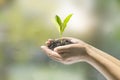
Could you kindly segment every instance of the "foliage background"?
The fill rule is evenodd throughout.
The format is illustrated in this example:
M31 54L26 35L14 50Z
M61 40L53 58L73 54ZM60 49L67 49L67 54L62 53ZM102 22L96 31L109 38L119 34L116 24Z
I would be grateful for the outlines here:
M61 16L63 18L70 13L74 14L70 21L66 30L64 34L64 36L69 36L81 39L90 44L102 50L119 59L120 59L120 53L119 55L120 47L120 0L0 0L0 80L69 80L105 80L105 78L97 71L92 67L89 65L85 63L78 63L71 65L64 65L60 63L54 61L50 59L41 51L40 46L44 44L47 39L52 38L58 38L59 34L53 22L54 16L57 14Z

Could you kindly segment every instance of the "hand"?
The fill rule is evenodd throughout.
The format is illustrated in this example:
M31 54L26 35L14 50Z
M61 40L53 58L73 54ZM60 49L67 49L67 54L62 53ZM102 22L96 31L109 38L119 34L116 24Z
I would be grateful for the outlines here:
M63 46L56 47L53 51L46 46L41 46L42 50L51 58L62 63L67 64L76 63L74 62L84 61L87 56L86 47L85 48L86 45L87 44L82 41L74 38L66 37L62 39L67 39L74 43L75 44L71 44ZM49 40L45 43L48 44L49 44L51 40Z

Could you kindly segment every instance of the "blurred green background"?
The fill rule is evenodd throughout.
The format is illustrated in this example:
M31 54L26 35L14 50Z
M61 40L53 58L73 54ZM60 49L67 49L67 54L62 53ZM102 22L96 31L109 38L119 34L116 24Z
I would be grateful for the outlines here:
M69 23L63 36L66 36L78 38L104 51L119 59L120 59L120 4L120 0L0 0L0 80L105 80L105 78L97 71L92 67L89 65L85 63L78 63L70 65L64 65L60 63L54 61L50 59L44 54L40 48L41 44L43 46L47 39L52 38L52 39L57 38L59 38L59 34L54 24L54 17L56 14L61 16L63 20L64 17L70 13L74 14Z

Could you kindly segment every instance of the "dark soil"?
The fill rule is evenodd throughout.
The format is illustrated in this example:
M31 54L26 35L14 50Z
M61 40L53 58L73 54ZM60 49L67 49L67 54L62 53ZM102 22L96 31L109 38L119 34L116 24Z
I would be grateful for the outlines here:
M51 39L50 44L47 45L49 49L54 50L55 47L62 46L70 44L74 44L69 40L65 39L55 39L57 40L52 40Z

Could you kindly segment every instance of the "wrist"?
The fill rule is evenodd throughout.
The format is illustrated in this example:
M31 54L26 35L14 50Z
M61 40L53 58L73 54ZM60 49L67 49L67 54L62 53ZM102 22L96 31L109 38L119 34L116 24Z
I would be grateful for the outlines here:
M88 45L84 45L83 47L82 45L82 49L80 45L79 49L80 51L79 52L79 56L78 54L79 58L79 61L82 62L88 62L90 59L91 58L89 54L89 50Z
M84 60L82 61L89 63L93 61L91 54L92 53L93 53L93 51L90 45L86 44L85 44L83 48L84 50L84 54L82 59ZM95 54L93 54L93 55L94 55Z

